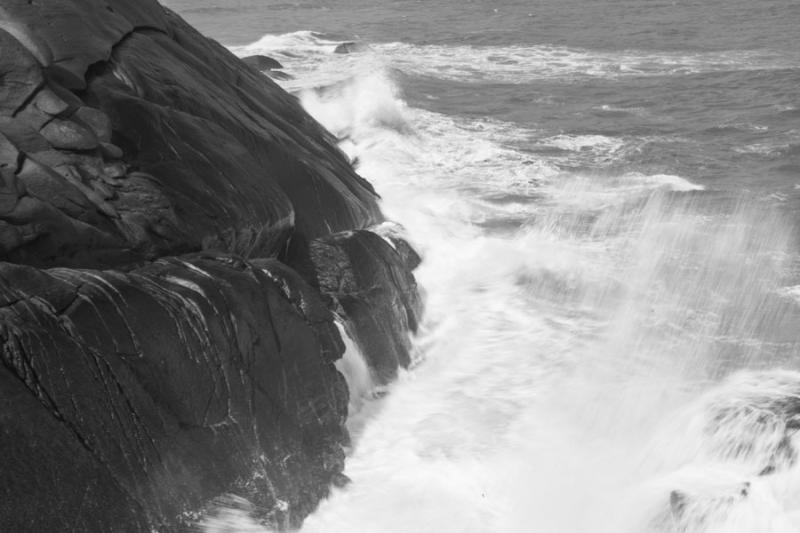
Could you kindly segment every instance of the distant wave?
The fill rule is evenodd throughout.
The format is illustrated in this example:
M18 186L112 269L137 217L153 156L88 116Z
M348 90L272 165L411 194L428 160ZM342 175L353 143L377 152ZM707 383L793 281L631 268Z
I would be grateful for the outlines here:
M687 192L704 190L703 186L677 175L614 171L606 176L567 172L560 165L584 160L590 166L601 168L605 162L624 159L627 153L647 142L648 138L618 138L599 135L561 135L539 138L540 132L503 121L449 116L409 106L389 70L369 68L325 89L305 89L298 94L305 108L342 140L341 147L351 158L361 162L363 172L372 176L400 176L401 188L424 179L430 189L460 190L468 182L470 197L486 203L484 216L531 215L539 210L539 204L531 199L561 203L575 209L593 210L601 207L647 197L658 191ZM520 141L529 146L555 148L557 154L519 148ZM516 191L515 200L498 202L496 198L507 199L509 191ZM382 186L388 190L390 186L381 179Z
M376 56L407 73L460 81L489 81L507 83L527 83L534 80L545 79L578 80L588 78L615 78L631 76L656 76L751 70L768 70L800 68L800 52L774 52L762 50L738 50L711 52L658 52L633 50L619 51L600 51L544 45L528 46L490 46L482 47L464 46L420 45L398 42L388 43L372 43L367 51L356 53L355 56ZM237 54L244 55L259 53L297 57L301 68L310 61L319 62L323 56L330 67L354 62L350 54L331 58L331 53L341 41L328 38L323 34L310 31L299 31L280 35L266 35L257 41L248 45L230 48Z
M266 34L256 41L246 45L229 47L236 54L242 56L260 53L264 54L273 53L288 55L292 57L302 53L332 53L335 47L343 41L326 39L324 34L308 30L302 30L284 34Z

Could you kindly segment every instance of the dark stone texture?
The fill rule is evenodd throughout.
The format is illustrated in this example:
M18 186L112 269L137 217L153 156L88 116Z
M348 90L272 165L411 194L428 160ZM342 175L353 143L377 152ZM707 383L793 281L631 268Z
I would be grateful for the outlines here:
M260 71L278 69L282 69L283 67L280 62L270 57L262 55L254 55L241 58L243 62L255 68Z
M132 2L125 0L61 0L57 2L31 2L27 0L3 0L2 5L4 20L0 27L13 35L43 66L57 74L62 81L68 81L67 87L71 89L81 89L85 87L84 74L89 66L108 59L112 48L136 27L151 27L167 31L162 9L155 0L139 0Z
M277 525L297 525L342 473L347 403L347 386L333 365L343 348L330 314L315 291L290 270L273 259L250 263L231 256L196 255L162 260L129 273L56 269L46 271L10 264L0 264L0 340L2 344L2 390L0 414L4 461L0 531L59 531L60 521L99 525L81 530L146 531L145 523L169 528L178 525L178 517L224 491L253 491L274 513L271 520ZM49 495L63 513L31 512L30 498ZM75 500L85 496L90 503L83 509ZM37 464L41 456L48 461L46 472ZM115 525L100 528L114 516ZM45 474L59 482L55 488ZM7 461L9 450L17 460Z
M361 230L336 234L313 241L310 245L310 256L314 269L314 284L333 300L340 311L352 324L357 335L356 340L379 381L385 384L396 377L398 368L407 367L411 362L411 344L408 333L416 331L422 307L418 294L415 280L403 256L384 239L371 231Z
M70 110L70 106L69 103L63 100L60 96L50 89L45 88L39 91L36 95L34 103L35 108L51 116L57 116Z
M26 532L45 531L148 531L145 511L114 481L110 474L83 445L67 425L57 419L46 405L39 401L13 372L0 364L0 441L2 447L4 480L0 485L0 525L4 531ZM25 501L26 498L35 498L35 502Z
M382 221L374 189L356 173L330 135L274 82L151 0L0 0L0 279L0 455L5 460L0 485L0 531L180 531L211 501L227 492L248 498L264 522L278 529L297 527L334 485L342 486L348 393L344 378L333 366L344 350L332 311L348 322L383 382L410 362L408 330L415 330L420 307L412 270L419 258L401 238L364 230Z
M18 42L13 36L2 29L0 31L0 71L0 116L11 116L31 97L44 81L39 64L23 45Z
M112 132L111 123L107 115L103 112L87 106L82 106L74 113L73 118L79 121L90 128L98 140L105 143L111 142ZM122 158L124 154L120 153L117 158Z

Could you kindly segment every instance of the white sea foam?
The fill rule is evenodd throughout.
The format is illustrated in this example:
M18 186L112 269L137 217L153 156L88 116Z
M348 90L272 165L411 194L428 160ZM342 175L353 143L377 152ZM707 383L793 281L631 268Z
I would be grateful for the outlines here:
M337 55L331 54L340 41L331 40L309 30L280 35L266 35L252 44L231 48L238 55L264 54L285 57L290 70L295 71L308 82L320 80L305 77L313 68L323 68L330 73L349 71L350 65L367 57L378 58L408 73L460 81L523 83L545 79L578 80L588 78L616 78L630 76L657 76L741 70L770 70L797 67L800 63L800 57L766 51L736 50L704 53L686 52L613 51L605 52L546 45L526 46L474 46L416 45L398 42L390 43L374 43L366 50L352 54Z
M704 207L703 187L676 175L634 173L581 175L559 171L557 157L534 159L515 148L521 139L537 139L540 133L497 122L460 119L407 107L388 70L367 68L333 91L303 93L302 101L321 122L348 135L348 152L359 157L361 171L383 193L385 211L404 224L426 260L416 274L427 293L427 318L419 341L427 361L382 400L380 412L367 423L346 469L354 484L329 499L307 522L304 532L431 531L516 532L536 528L543 531L674 531L658 521L670 512L670 492L679 489L714 527L688 513L682 531L780 532L791 520L791 498L774 487L782 483L799 487L791 476L755 479L752 470L743 475L741 462L701 459L690 465L672 460L674 452L708 445L702 434L685 435L692 419L675 413L704 411L707 402L699 395L710 386L718 355L735 345L739 366L763 359L764 313L778 305L771 299L782 275L791 241L787 227L777 216L764 216L745 201L725 214ZM588 136L545 138L566 150L587 151L599 160L639 140ZM727 501L745 479L753 489L745 503ZM754 517L767 514L776 509L769 524ZM798 345L789 343L781 353L796 353ZM746 525L732 527L733 516ZM675 418L678 426L662 431Z
M303 104L317 119L344 138L343 148L360 162L359 170L383 194L383 211L403 224L425 260L415 274L426 293L426 318L415 341L425 361L391 386L386 398L364 401L360 412L367 413L345 468L353 483L336 491L304 524L304 533L405 533L562 531L572 533L787 533L798 528L800 467L781 463L775 475L757 475L782 435L780 422L758 427L747 408L793 399L797 373L754 371L797 360L800 344L796 334L773 331L787 304L780 292L796 251L787 222L745 196L733 203L715 203L713 193L681 176L632 172L575 173L563 171L557 155L532 157L518 146L545 141L600 161L642 140L582 135L555 137L507 123L447 116L407 106L391 68L453 78L536 76L614 72L601 55L558 49L518 51L516 65L489 58L485 49L419 47L391 44L372 47L380 51L333 59L333 67L309 60L303 67L315 82L295 81ZM740 68L754 58L723 55L677 56L673 63L640 54L628 54L654 70L677 68ZM730 438L749 439L751 453L732 453L717 446ZM764 381L777 383L768 399L753 394ZM736 372L733 377L720 383L719 376Z
M777 157L791 150L797 150L800 145L800 130L790 130L774 136L769 140L750 144L734 148L734 152L745 154L756 154L768 157Z
M419 46L402 43L392 43L378 47L383 53L392 56L405 70L457 80L501 81L511 83L527 83L534 80L551 78L578 79L590 77L617 78L627 76L656 76L737 70L765 70L783 68L794 64L795 60L762 52L742 51L730 51L710 53L656 53L640 51L602 52L551 46L472 47L432 46Z
M337 321L337 327L345 345L345 351L341 359L336 362L336 368L347 380L349 391L348 420L348 429L353 433L357 433L369 414L362 411L366 402L374 395L376 388L375 380L359 347L347 331L345 325Z
M790 298L794 300L800 305L800 285L795 285L793 286L786 287L779 289L778 293L785 297Z
M589 150L596 152L614 152L620 149L625 144L622 139L609 137L600 135L558 135L541 141L542 144L551 146L566 150L576 151Z
M211 511L199 521L198 525L204 533L269 533L268 529L258 522L252 515L255 508L250 502L241 497L233 495L225 495L217 500L212 506Z

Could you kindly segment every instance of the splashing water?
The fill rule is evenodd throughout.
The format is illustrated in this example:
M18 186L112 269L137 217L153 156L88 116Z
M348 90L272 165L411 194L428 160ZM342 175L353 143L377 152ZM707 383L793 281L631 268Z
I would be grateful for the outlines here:
M399 42L373 44L369 50L395 67L407 72L459 81L477 79L521 83L542 79L585 78L616 78L628 76L661 76L667 74L687 74L707 72L722 72L732 69L761 71L796 67L800 62L800 54L779 54L766 51L735 51L690 53L631 51L627 52L603 52L547 45L462 47L429 45L422 46ZM330 57L330 53L341 43L316 32L301 31L282 35L267 35L252 44L231 48L240 56L261 53L300 60L293 63L304 71L303 80L309 81L305 74L341 71L341 66L363 61L363 55L356 58L346 56ZM319 65L319 58L324 58L327 64Z
M384 56L368 55L337 60L338 76L321 89L318 81L330 76L329 61L307 59L303 69L309 75L292 82L307 110L343 140L342 147L382 194L386 215L402 223L425 259L415 275L426 293L426 318L416 342L425 362L402 376L385 397L373 398L369 377L352 344L340 366L350 381L353 446L345 470L353 483L336 491L304 524L303 533L509 532L620 533L784 533L800 529L800 471L796 451L800 445L800 345L796 243L790 223L763 197L705 188L679 176L602 168L592 172L564 171L558 162L564 157L616 158L638 140L603 136L547 136L511 123L451 117L407 105ZM558 155L533 158L520 144L556 145Z

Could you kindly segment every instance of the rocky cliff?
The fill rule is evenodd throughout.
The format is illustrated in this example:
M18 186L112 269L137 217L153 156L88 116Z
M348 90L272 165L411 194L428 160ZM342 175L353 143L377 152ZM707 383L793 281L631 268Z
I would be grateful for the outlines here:
M356 174L329 134L271 80L195 30L153 0L62 0L55 2L0 0L0 453L4 458L0 489L0 531L172 531L182 529L212 497L233 492L255 501L265 521L277 527L295 527L343 476L348 386L333 364L344 350L335 319L348 322L379 381L389 381L409 360L408 333L416 328L420 306L412 271L419 259L403 242L369 231L382 220L373 188Z

